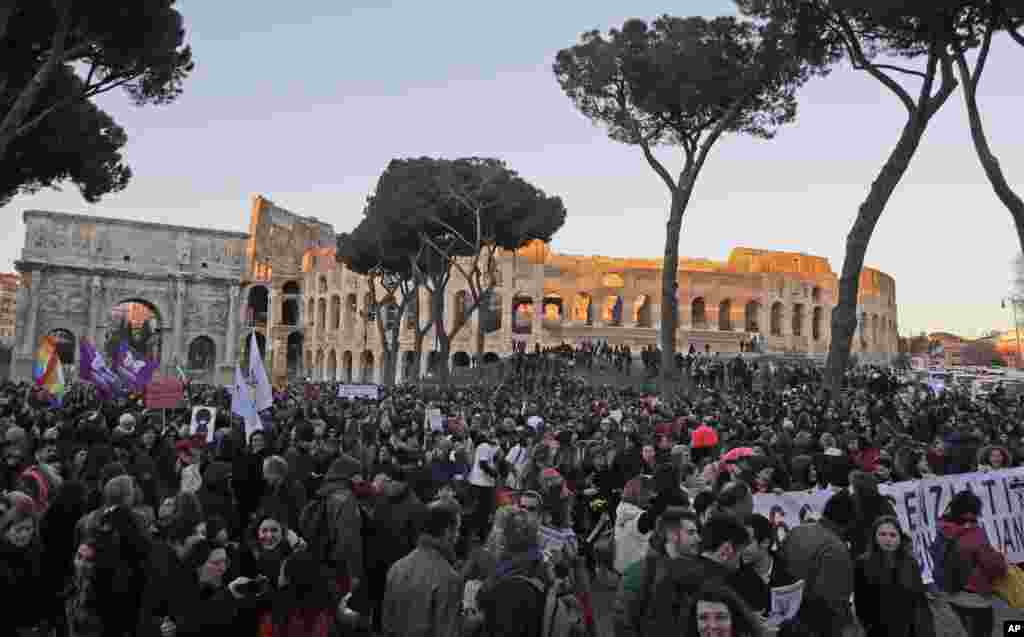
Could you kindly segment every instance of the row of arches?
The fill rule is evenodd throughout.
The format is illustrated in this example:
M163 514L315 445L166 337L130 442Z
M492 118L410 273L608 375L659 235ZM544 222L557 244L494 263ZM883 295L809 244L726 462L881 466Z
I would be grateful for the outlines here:
M266 324L269 319L270 299L269 289L263 285L254 285L249 289L246 299L246 325ZM280 302L280 314L276 316L282 325L300 326L300 313L301 289L298 283L294 281L288 281L282 287L282 298Z
M601 307L597 307L589 293L577 293L568 309L569 320L581 322L586 325L592 325L598 316L605 324L614 326L633 325L640 327L653 327L651 298L647 295L641 295L635 298L631 306L627 309L624 297L618 296L608 297ZM564 321L567 309L561 296L553 293L544 295L539 308L531 296L519 293L513 297L511 312L513 334L528 334L532 332L532 322L535 315L546 321Z
M310 377L316 381L334 381L348 383L370 383L379 382L381 369L383 362L373 351L365 350L359 355L348 349L340 353L334 349L329 350L305 351L305 360ZM404 351L401 357L401 378L408 379L419 377L419 365L416 353L412 351ZM471 367L472 356L466 351L456 351L451 354L450 366L455 369ZM436 351L424 352L427 356L427 370L431 370L441 363L440 353ZM484 365L499 361L499 356L493 352L486 352L481 359Z

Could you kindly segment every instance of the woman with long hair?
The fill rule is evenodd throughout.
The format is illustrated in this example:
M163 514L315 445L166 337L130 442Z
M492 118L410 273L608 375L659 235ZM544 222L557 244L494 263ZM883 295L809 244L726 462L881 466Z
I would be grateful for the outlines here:
M868 637L926 637L936 632L925 597L926 588L920 575L920 566L914 556L910 539L902 533L898 520L895 516L887 515L877 519L872 527L871 538L866 552L858 558L855 570L855 601L856 613ZM923 612L908 612L914 608Z
M729 588L722 586L710 585L704 587L693 596L688 615L687 637L760 637L764 634L759 621L741 598Z
M40 603L46 596L42 567L42 552L38 535L38 526L35 502L26 494L15 491L4 494L0 519L0 599L5 600L4 627L14 635L31 635L43 623L50 608ZM18 600L36 600L35 603L18 603Z

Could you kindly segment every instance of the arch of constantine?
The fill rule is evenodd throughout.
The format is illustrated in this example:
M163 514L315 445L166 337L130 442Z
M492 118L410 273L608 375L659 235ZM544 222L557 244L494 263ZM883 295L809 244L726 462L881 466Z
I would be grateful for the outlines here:
M163 373L170 374L178 364L193 378L230 384L236 360L248 361L252 332L274 383L302 377L372 382L379 380L384 357L367 278L350 271L336 261L336 236L332 225L285 210L260 195L253 198L248 234L40 211L25 211L26 239L17 269L21 275L16 304L16 345L10 368L14 378L30 378L35 350L42 335L56 335L62 360L70 365L77 359L77 342L86 337L109 353L124 338L138 351L161 359ZM462 324L451 343L451 365L465 367L476 354L484 360L511 352L517 342L529 349L595 341L630 346L634 352L657 343L661 319L661 260L561 255L537 241L523 249L498 256L497 285L484 311L462 316L468 291L456 273L448 284L445 327ZM725 262L682 258L678 270L679 328L676 335L678 351L737 352L754 341L759 352L825 356L830 342L831 313L837 297L837 278L826 258L797 253L734 248ZM859 326L852 350L863 360L886 361L897 352L897 309L893 277L867 267L860 276ZM425 372L436 346L434 334L428 331L422 341L423 357L414 357L418 315L412 310L401 320L398 376L407 380ZM482 321L485 333L482 352L475 346ZM417 306L430 307L424 292Z

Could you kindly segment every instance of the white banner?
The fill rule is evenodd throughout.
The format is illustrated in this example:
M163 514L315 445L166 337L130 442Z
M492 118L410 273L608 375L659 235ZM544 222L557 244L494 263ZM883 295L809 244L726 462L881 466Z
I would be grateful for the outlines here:
M379 387L376 385L366 385L347 384L339 386L337 397L351 400L358 398L370 399L375 400L379 399Z
M982 500L982 525L992 546L1004 554L1010 563L1024 563L1024 467L1005 470L952 475L923 480L881 485L878 490L892 501L904 531L912 539L915 556L922 567L922 575L926 583L932 582L932 564L929 549L935 537L937 521L955 493L969 489ZM778 495L762 494L755 495L755 511L767 517L776 529L778 540L783 540L787 531L800 523L820 516L825 504L831 495L831 491L820 490L811 492L790 492Z

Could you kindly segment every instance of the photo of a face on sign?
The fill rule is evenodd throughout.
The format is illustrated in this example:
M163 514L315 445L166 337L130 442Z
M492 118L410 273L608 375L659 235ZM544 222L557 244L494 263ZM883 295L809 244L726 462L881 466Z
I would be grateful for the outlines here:
M207 442L212 442L214 437L214 427L216 419L217 409L213 407L203 406L194 406L192 412L192 418L190 428L191 436L202 435L206 437Z

